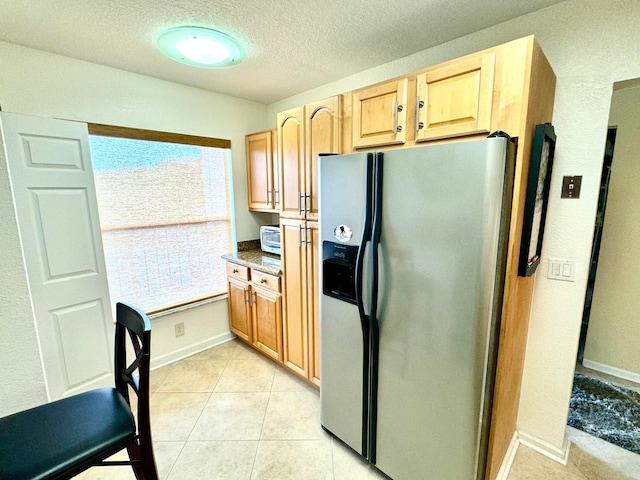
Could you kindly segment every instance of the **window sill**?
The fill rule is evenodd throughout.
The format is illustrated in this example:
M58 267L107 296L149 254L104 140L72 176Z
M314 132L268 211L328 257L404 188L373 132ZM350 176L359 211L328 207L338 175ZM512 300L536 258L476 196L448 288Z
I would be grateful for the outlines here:
M205 305L227 299L229 295L225 292L213 296L199 300L189 303L167 308L160 311L156 311L148 314L149 319L151 320L176 313L188 310Z

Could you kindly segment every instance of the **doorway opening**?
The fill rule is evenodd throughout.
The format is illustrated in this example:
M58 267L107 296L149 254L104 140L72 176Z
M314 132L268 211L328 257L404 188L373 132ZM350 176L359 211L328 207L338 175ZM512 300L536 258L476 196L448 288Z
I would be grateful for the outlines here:
M616 126L608 128L599 193L598 206L596 216L591 254L587 287L583 312L577 359L578 363L582 364L586 342L594 288L601 243L610 178L617 130Z

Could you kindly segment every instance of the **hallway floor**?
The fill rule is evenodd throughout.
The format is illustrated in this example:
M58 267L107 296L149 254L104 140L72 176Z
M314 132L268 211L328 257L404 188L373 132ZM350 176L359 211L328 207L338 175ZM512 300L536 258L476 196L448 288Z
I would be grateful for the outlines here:
M235 340L153 371L151 375L151 415L155 452L160 478L166 480L216 479L221 480L382 480L387 478L321 429L319 419L319 395L317 390L243 343ZM569 430L570 437L575 443L571 448L568 467L563 466L524 446L519 447L508 480L617 480L640 479L640 457L574 429ZM75 478L83 480L135 480L129 467L96 467Z

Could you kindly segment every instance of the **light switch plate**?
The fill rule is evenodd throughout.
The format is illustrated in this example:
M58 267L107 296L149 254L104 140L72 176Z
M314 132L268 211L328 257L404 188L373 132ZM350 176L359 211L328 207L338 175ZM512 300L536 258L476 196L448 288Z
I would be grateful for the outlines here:
M547 279L575 282L575 276L576 264L574 260L560 259L549 259Z
M561 198L576 198L576 199L580 197L580 193L582 180L582 176L564 176L563 179Z

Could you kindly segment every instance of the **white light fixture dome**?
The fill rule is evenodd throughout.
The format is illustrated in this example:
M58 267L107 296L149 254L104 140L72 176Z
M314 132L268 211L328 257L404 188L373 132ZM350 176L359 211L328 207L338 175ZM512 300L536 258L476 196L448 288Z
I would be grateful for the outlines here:
M246 56L244 49L235 39L221 32L201 27L177 27L164 32L157 38L157 45L161 52L174 60L188 65L205 68L226 68L239 64Z

